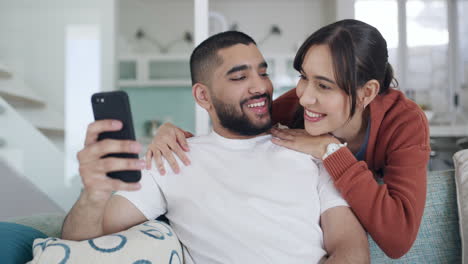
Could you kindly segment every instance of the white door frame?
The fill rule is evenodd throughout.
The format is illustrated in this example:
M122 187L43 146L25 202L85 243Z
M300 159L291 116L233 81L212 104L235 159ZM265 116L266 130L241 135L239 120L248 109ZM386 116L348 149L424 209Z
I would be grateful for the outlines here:
M210 0L194 0L194 45L196 46L200 44L204 39L208 38L209 22L209 9L208 5ZM201 107L195 103L195 135L207 135L210 131L210 125L208 113Z

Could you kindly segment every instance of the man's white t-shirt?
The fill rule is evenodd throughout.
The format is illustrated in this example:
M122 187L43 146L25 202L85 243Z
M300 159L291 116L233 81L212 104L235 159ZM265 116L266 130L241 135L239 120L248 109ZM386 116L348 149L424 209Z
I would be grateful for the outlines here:
M187 154L192 163L188 167L182 166L179 175L170 171L161 177L154 165L152 170L143 171L140 190L133 192L117 192L131 202L150 220L165 214L184 247L184 257L187 263L318 263L326 254L323 243L323 235L320 225L320 215L329 208L340 206L348 206L333 185L331 178L321 164L316 164L309 155L293 151L273 144L270 135L240 140L227 139L213 132L207 136L189 138L190 150Z

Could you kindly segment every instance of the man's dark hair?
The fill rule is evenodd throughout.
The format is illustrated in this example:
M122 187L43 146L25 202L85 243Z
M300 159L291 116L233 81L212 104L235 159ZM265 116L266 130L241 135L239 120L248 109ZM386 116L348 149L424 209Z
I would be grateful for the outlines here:
M190 58L190 67L192 84L199 83L207 85L211 79L211 76L216 66L219 66L223 61L217 54L219 50L239 44L248 45L252 43L256 45L255 41L251 37L244 33L236 31L228 31L216 34L206 39L194 49Z

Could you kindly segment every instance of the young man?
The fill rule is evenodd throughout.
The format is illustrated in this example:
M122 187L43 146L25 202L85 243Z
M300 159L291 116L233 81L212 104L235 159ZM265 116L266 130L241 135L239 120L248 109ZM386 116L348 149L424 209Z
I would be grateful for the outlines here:
M139 148L134 142L96 141L98 133L121 128L112 121L93 122L88 129L85 147L79 154L80 172L85 188L79 199L65 220L62 238L77 240L86 239L124 230L132 226L165 214L184 247L184 256L187 263L317 263L324 260L331 263L365 263L370 261L366 234L356 218L334 187L327 172L307 155L274 145L266 132L271 126L271 97L273 88L267 74L267 65L255 42L248 36L239 32L224 32L211 37L198 46L193 52L190 60L193 86L193 95L197 103L209 113L213 126L213 132L209 135L189 139L191 150L189 154L193 165L186 167L178 174L159 175L156 169L143 171L142 181L137 184L127 184L107 178L105 174L109 171L139 169L144 168L144 162L140 161L109 158L99 158L109 153L122 152L138 153ZM112 190L121 190L115 195L111 195Z

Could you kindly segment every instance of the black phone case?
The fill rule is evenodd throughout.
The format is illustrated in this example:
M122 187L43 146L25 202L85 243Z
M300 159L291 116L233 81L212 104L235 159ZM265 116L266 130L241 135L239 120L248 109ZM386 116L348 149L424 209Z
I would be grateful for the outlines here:
M95 120L113 119L122 121L123 125L122 129L119 131L101 133L98 137L98 141L105 139L130 140L135 140L135 136L131 112L128 96L125 91L114 91L110 92L105 92L93 94L91 101ZM123 171L111 172L106 175L112 178L119 179L125 182L138 182L141 178L141 171ZM103 157L133 158L138 159L138 155L130 153L117 153L115 154L110 154Z

